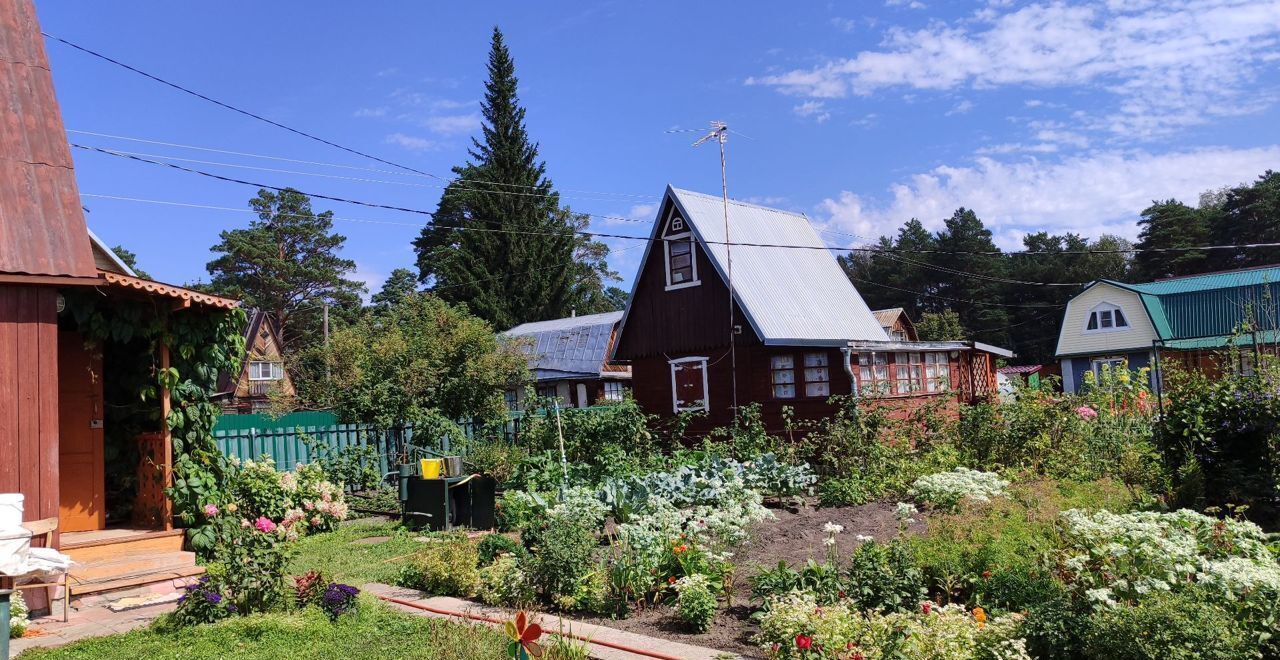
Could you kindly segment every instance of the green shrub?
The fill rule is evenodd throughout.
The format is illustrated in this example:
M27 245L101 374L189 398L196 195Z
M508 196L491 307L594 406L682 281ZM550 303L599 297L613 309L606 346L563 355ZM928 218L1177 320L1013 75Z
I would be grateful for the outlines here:
M517 554L522 552L523 548L519 543L505 535L495 533L483 536L477 544L477 552L480 566L486 566L492 563L500 554Z
M515 608L525 608L535 603L537 595L525 572L521 566L521 560L514 554L502 554L479 571L479 582L478 595L483 602L491 605Z
M1260 650L1227 610L1197 596L1193 590L1177 594L1153 594L1135 605L1104 608L1095 613L1090 621L1085 643L1089 657L1117 660L1222 660L1255 657L1261 657Z
M506 490L496 503L496 515L498 528L503 531L516 531L528 528L539 522L545 515L548 504L542 496L535 492L529 492L522 490Z
M855 476L844 478L832 478L821 480L818 485L818 495L821 506L855 506L865 504L877 498L879 494L870 490L863 480Z
M527 458L529 454L527 449L520 445L503 441L475 442L467 447L466 462L476 471L494 478L500 486L509 482L516 473L519 464Z
M397 582L402 586L422 590L433 595L468 597L475 594L479 585L478 556L476 546L463 534L452 533L429 537L425 545L411 557L403 568Z
M676 611L678 616L696 632L704 633L709 630L714 619L716 611L716 597L706 576L696 574L683 577L675 583L674 587L677 593Z
M885 545L872 540L862 543L852 554L846 577L844 591L861 609L883 611L907 611L916 609L925 596L925 579L921 570L917 567L909 546L903 542L896 539Z
M1060 537L1057 524L1061 511L1072 508L1127 510L1133 505L1128 490L1116 482L1102 481L1087 484L1041 481L1015 484L1008 489L1007 495L980 506L962 506L958 512L931 515L926 521L927 529L923 535L911 537L907 540L926 578L930 593L941 602L957 601L975 605L989 605L977 599L985 581L998 574L1010 572L1029 575L1041 569L1041 557L1059 547ZM1002 605L1014 611L1029 607L1032 603L1003 601Z
M545 599L552 602L564 597L571 598L578 594L579 585L595 568L595 551L598 545L594 532L571 518L552 516L547 518L536 534L536 541L531 545L528 571L532 582Z

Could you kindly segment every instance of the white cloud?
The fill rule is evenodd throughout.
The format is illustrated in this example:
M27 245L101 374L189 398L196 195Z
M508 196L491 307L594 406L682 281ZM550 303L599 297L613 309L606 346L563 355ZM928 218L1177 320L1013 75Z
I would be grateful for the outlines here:
M427 117L422 120L423 125L433 132L443 135L450 135L470 132L480 127L481 119L479 113L471 113L462 115L440 115Z
M363 107L356 110L353 114L354 117L359 118L381 118L386 116L389 110L387 107L375 107L371 108L367 107Z
M793 107L793 112L798 116L805 118L811 118L819 123L823 123L829 119L831 115L826 109L825 103L821 101L810 100Z
M428 151L436 149L439 145L434 141L424 138L398 132L386 136L385 143L396 145L411 151Z
M857 234L868 239L895 233L902 223L914 216L931 229L936 231L958 206L973 209L996 236L1003 248L1016 248L1025 231L1073 232L1095 237L1104 232L1136 237L1136 218L1153 200L1175 198L1194 204L1202 191L1250 181L1280 160L1280 144L1250 149L1208 148L1158 154L1143 152L1108 151L1047 162L1032 158L1004 161L982 156L967 166L941 166L890 186L887 199L872 199L847 191L821 202L819 215L830 229Z
M1041 100L1037 99L1028 99L1024 101L1024 105L1029 108L1041 107L1045 103Z
M1215 117L1260 111L1275 101L1276 93L1254 84L1261 70L1280 59L1280 0L1179 0L1126 2L1091 0L1075 4L1060 2L1038 3L1012 9L990 5L969 18L948 23L936 22L917 30L889 29L881 49L864 51L811 68L749 78L748 84L769 85L788 93L822 99L871 94L882 89L903 87L920 90L991 89L1001 87L1044 88L1087 88L1106 94L1112 101L1101 104L1090 98L1091 110L1077 118L1080 125L1126 137L1149 138L1206 122Z
M832 26L844 32L854 32L856 28L856 22L854 19L842 17L832 17L829 22Z
M950 116L958 114L966 114L973 109L975 105L970 99L964 99L957 103L952 109L945 113L946 116Z
M923 9L927 6L919 0L885 0L885 7L905 7L911 9Z

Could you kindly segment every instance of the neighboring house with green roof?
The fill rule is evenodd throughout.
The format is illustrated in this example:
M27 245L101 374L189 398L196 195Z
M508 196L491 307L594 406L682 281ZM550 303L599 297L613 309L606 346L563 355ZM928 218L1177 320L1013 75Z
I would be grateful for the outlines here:
M1090 284L1067 304L1055 356L1061 361L1064 390L1078 392L1088 371L1099 372L1103 366L1126 363L1131 370L1151 366L1154 385L1161 362L1175 361L1203 368L1252 370L1254 345L1275 345L1280 337L1280 266L1271 266L1166 279L1147 283L1129 284L1103 279ZM1229 343L1244 348L1236 364L1224 365L1221 359Z

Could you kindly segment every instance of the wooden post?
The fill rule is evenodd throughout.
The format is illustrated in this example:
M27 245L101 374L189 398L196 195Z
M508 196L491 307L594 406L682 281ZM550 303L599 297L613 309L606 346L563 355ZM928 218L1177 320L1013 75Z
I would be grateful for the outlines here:
M160 501L160 509L161 523L165 531L173 530L173 513L172 501L162 490L172 485L173 462L172 439L167 420L171 411L171 391L166 385L160 392L161 416L162 455L164 460L161 466L163 479ZM166 373L170 367L170 355L169 348L163 340L160 345L160 369Z

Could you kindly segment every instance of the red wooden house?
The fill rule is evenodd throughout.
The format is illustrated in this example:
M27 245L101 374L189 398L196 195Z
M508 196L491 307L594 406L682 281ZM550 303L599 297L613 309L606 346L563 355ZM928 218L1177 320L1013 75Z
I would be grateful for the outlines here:
M42 39L31 0L0 0L0 102L8 111L0 126L0 492L25 495L24 520L57 518L59 526L52 543L79 563L69 581L72 596L179 578L202 572L191 553L182 552L182 530L173 530L171 507L164 493L173 466L168 426L160 423L137 438L139 465L123 467L138 477L132 519L109 521L104 452L104 384L113 381L113 369L103 363L103 346L89 347L64 309L66 299L77 291L95 291L107 301L145 301L147 308L190 314L227 313L238 302L137 277L88 231ZM169 350L161 342L153 358L158 369L169 367ZM170 408L167 390L154 403L162 420ZM30 592L29 598L42 607L44 592Z
M732 421L735 407L758 402L769 430L783 429L783 407L790 407L797 419L820 419L836 412L830 396L857 392L903 409L930 400L971 402L995 393L995 356L1012 356L1005 350L972 342L923 342L891 338L865 303L804 215L732 201L726 213L721 197L667 187L619 332L613 359L631 362L636 401L648 412L668 417L687 410L706 413L692 424L693 434ZM734 300L730 307L730 273Z

